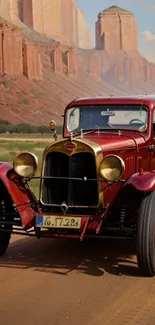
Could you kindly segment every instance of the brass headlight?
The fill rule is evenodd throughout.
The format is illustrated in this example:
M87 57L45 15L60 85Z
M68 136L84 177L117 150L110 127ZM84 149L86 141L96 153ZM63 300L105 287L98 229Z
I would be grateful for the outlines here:
M26 152L22 152L24 153L21 153L14 159L13 164L14 169L17 174L22 177L32 177L35 173L37 169L38 165L38 161L37 157L33 154Z
M100 165L99 170L101 177L109 181L115 181L119 179L120 179L123 174L125 170L125 166L124 162L120 157L113 155L108 155L102 160Z

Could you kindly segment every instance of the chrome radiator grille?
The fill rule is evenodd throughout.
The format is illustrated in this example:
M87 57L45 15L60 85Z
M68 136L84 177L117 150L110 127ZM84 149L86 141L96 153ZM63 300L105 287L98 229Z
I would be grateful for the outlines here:
M42 182L42 203L50 205L61 205L62 202L66 202L68 206L74 206L72 207L81 206L98 206L98 185L96 181L81 181L68 179L64 180L60 179L44 179ZM92 179L96 179L96 169L95 160L94 156L90 153L81 152L73 155L69 156L64 153L56 152L51 152L47 154L45 163L44 176L60 177L77 178L81 178L86 177Z

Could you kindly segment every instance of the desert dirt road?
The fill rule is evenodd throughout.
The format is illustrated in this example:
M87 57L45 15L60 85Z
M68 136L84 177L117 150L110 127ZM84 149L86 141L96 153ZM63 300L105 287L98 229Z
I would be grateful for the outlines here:
M0 260L0 325L102 325L133 325L137 324L144 325L155 325L155 278L142 278L139 276L135 257L135 246L129 242L110 240L80 242L71 240L62 240L26 238L22 238L14 235L6 254Z

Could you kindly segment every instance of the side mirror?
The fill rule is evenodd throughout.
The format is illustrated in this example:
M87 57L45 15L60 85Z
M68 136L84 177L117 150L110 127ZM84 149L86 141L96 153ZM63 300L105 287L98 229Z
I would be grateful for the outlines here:
M52 132L56 142L57 139L57 135L56 128L56 123L53 119L51 122L50 120L50 128Z

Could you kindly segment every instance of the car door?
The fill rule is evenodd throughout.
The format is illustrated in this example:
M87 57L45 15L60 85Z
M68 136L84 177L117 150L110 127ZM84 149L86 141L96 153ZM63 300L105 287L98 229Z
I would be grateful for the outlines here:
M155 170L155 108L154 108L153 112L153 116L152 131L152 136L151 138L152 142L151 140L150 153L151 157L150 162L150 168L151 172L153 170Z

